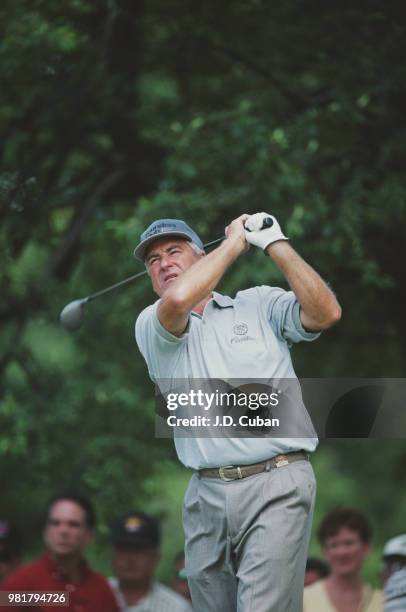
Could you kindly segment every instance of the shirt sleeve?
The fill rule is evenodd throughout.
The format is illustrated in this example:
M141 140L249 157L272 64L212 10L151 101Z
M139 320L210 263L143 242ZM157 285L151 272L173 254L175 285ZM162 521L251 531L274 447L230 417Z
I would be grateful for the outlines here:
M260 287L261 293L261 300L265 300L267 312L267 317L270 322L273 329L277 336L284 339L290 344L302 341L312 341L316 339L321 335L321 331L315 332L305 330L300 319L300 305L293 291L286 291L277 287Z
M181 353L186 347L188 335L188 329L179 337L174 335L163 327L158 318L157 311L159 300L157 302L143 310L137 319L135 326L135 336L138 347L146 362L151 379L155 382L157 378L163 378L170 377L170 373L168 369L169 359L172 367L175 365L174 361L179 357Z
M105 608L106 612L120 612L120 607L116 599L116 597L111 587L111 586L107 580L103 578L103 591L104 589L103 598L103 605Z

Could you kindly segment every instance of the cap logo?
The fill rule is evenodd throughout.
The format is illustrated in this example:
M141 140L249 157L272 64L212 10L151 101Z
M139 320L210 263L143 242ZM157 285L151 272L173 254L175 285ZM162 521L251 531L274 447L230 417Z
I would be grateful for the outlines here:
M140 519L141 518L135 516L131 516L126 519L125 526L126 531L133 532L134 532L140 529L144 523L144 521Z
M163 233L167 229L175 229L178 227L173 223L161 223L156 225L150 230L145 234L145 238L148 238L155 235Z

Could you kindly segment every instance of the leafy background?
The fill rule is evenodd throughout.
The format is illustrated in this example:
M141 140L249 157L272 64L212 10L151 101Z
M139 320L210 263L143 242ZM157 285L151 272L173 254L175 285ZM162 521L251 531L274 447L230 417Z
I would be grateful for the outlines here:
M244 212L269 211L276 215L299 252L331 283L343 307L343 321L312 346L296 346L293 356L298 376L403 377L405 369L406 330L403 249L405 241L405 69L406 42L402 3L393 1L328 4L316 0L276 3L254 0L180 2L176 0L66 0L62 5L48 0L3 0L0 7L1 139L0 205L1 289L0 368L1 372L0 441L1 516L11 516L24 527L28 557L39 548L40 519L45 500L60 487L78 486L91 494L99 513L98 539L90 554L96 566L109 572L108 524L116 513L135 506L159 514L164 524L164 559L160 572L165 579L170 576L172 555L183 545L179 509L189 474L177 462L170 442L153 438L153 390L132 336L136 314L153 299L147 278L88 306L83 328L73 335L60 327L57 317L64 304L139 271L140 267L130 256L141 230L156 217L181 217L193 225L205 241L221 236L228 221ZM376 550L365 571L373 581L379 564L379 549L387 538L404 531L406 447L403 440L325 440L313 460L319 483L315 526L326 511L338 504L351 504L368 512L376 530ZM227 273L220 289L229 292L264 282L286 286L279 274L259 253L250 253Z

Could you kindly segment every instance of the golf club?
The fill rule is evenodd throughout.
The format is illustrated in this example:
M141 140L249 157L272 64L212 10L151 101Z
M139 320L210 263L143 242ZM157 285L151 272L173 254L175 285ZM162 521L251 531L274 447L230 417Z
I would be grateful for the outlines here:
M79 328L82 323L84 315L84 306L91 301L105 294L115 290L147 274L147 270L145 270L115 284L88 296L80 299L77 299L67 304L60 313L60 323L68 330L73 331ZM203 249L206 249L224 240L225 236L222 237L205 244ZM273 226L273 219L269 217L264 219L262 229Z

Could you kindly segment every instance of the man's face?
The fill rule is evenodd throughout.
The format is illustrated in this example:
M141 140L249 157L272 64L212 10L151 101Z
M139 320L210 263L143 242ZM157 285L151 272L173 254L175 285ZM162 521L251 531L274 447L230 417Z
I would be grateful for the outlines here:
M150 276L153 288L156 294L161 297L168 286L172 282L199 259L201 255L197 254L190 245L188 240L175 237L156 239L147 250L145 258L145 263Z
M92 539L92 530L87 526L86 519L86 514L83 508L74 502L67 500L57 500L51 507L49 511L47 522L44 532L44 540L50 552L55 556L60 558L80 555Z
M159 552L154 549L120 548L115 547L113 553L112 565L114 573L120 583L131 585L143 584L148 582L153 578L156 567L159 561Z
M384 586L391 575L395 572L406 568L406 556L398 555L391 555L383 558L383 564L379 572L379 577L383 586Z
M324 548L325 556L330 565L332 574L344 576L358 573L362 566L364 560L370 551L370 546L361 540L358 532L346 527L342 527L336 535L328 537L324 544Z

